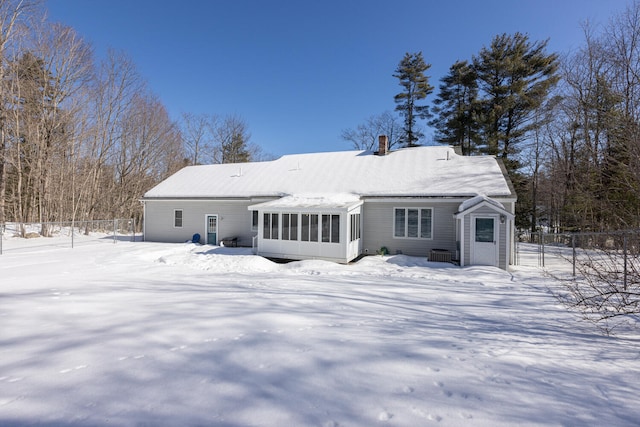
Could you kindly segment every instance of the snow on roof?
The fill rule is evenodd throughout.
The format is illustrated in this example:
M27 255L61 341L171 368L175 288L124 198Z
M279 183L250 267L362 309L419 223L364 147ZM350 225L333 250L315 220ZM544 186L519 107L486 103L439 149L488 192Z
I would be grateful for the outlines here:
M274 200L249 206L249 209L266 208L289 208L293 207L305 209L331 208L348 209L358 206L363 203L359 197L353 194L336 193L332 195L302 195L288 196Z
M467 210L481 203L486 202L501 209L502 210L506 210L503 204L483 194L478 195L465 201L461 203L458 209L458 212L462 212Z
M235 198L276 197L305 194L317 195L336 194L351 194L359 196L400 197L454 196L471 197L481 193L491 196L512 196L509 186L496 159L491 156L458 156L451 147L435 146L406 148L391 152L385 156L374 155L371 151L350 151L287 155L272 161L251 163L206 165L185 167L147 192L143 198Z

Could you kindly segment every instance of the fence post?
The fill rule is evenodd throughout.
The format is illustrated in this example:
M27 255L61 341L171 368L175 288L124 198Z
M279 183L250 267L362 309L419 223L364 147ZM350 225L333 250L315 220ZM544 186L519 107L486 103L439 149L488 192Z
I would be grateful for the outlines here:
M623 277L624 275L623 284L623 288L626 292L627 288L627 279L628 281L627 272L627 245L628 241L627 237L627 233L623 233L623 256L624 268Z
M573 269L572 273L574 278L576 275L576 249L575 238L576 236L574 232L572 235L572 265Z
M5 224L0 224L0 255L2 255L2 244L4 232Z
M116 241L116 237L117 223L117 219L114 219L113 222L113 242L115 245Z
M545 268L545 253L544 242L543 237L544 239L543 231L540 231L539 233L540 245L540 259L541 267Z

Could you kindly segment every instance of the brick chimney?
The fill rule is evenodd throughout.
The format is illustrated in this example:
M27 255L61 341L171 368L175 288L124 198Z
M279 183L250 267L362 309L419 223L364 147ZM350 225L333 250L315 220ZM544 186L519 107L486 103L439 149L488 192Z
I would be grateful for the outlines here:
M380 135L379 138L379 149L377 153L380 156L385 156L388 152L388 137L385 135Z

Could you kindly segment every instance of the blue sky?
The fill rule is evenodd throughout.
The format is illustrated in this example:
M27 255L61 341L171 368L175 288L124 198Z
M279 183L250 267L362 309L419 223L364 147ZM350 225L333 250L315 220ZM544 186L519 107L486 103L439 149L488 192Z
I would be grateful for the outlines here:
M162 100L174 120L183 112L198 114L236 114L246 121L252 134L251 141L271 155L352 149L351 145L340 137L342 129L355 127L371 116L394 110L393 96L402 89L392 74L405 53L422 51L426 62L433 65L427 73L434 87L456 60L470 59L497 34L526 32L533 41L549 39L549 50L565 55L583 44L582 23L587 20L603 26L615 14L625 10L627 0L401 0L388 1L374 0L271 1L247 0L48 0L49 19L74 27L93 46L98 57L109 47L126 52L133 60L152 91ZM434 98L437 90L426 99L429 104Z

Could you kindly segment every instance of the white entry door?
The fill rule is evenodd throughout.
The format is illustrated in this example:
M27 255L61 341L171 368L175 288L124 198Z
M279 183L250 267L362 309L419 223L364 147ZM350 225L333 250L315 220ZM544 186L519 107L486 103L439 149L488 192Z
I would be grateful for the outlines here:
M498 230L496 217L488 216L472 216L472 247L471 264L478 265L485 265L498 266Z

